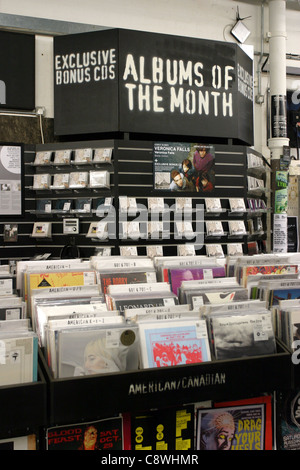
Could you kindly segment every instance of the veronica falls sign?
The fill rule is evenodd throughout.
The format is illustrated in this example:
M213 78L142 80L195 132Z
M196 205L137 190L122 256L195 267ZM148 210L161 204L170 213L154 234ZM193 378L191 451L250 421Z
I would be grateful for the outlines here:
M252 61L236 44L168 35L127 30L113 29L103 31L55 37L54 41L55 95L55 134L60 135L111 132L119 131L124 132L235 138L249 145L253 144L253 84Z

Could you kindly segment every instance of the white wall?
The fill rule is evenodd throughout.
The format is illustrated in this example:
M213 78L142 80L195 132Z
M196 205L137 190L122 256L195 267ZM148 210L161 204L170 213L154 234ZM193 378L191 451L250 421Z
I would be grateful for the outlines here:
M256 0L107 0L0 0L0 13L98 25L108 27L115 27L156 32L232 42L236 42L229 32L235 22L237 7L242 18L250 16L250 18L243 20L251 32L245 44L252 45L255 53L261 53L261 0ZM37 50L36 105L46 107L46 117L53 117L52 38L39 35L37 39ZM266 137L266 102L269 79L268 74L263 74L261 84L261 94L265 97L262 105L255 104L254 120L255 130L255 148L267 157L269 154ZM286 49L287 53L300 55L300 9L288 6L286 12L286 24L287 34ZM300 77L287 78L287 88L294 89L300 89ZM268 2L264 2L264 37L268 30ZM255 54L254 59L255 96L257 93L257 65L259 57ZM300 62L288 61L288 65L300 67ZM268 51L268 45L265 41L263 50Z

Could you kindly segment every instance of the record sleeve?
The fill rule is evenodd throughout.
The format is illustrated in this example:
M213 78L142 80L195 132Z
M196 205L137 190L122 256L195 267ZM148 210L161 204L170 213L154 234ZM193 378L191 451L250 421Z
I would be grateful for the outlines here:
M274 331L272 321L271 312L267 311L262 314L258 313L252 313L240 315L236 313L231 315L225 314L210 314L208 318L209 323L208 327L212 343L213 341L214 352L216 359L220 360L253 356L267 355L276 353L276 347Z
M220 198L205 198L205 203L206 211L209 212L216 212L218 213L222 211L221 201Z
M83 149L76 149L75 152L74 159L74 163L78 164L79 163L91 163L93 158L93 150L90 148L85 148Z
M178 299L175 294L171 293L154 293L135 295L119 296L121 297L115 296L110 299L107 295L108 308L119 311L123 316L125 309L148 308L163 306L178 305Z
M243 451L272 450L272 424L270 430L270 408L266 409L266 405L263 401L249 404L245 400L245 404L238 405L238 401L236 405L232 401L232 405L209 409L199 409L197 421L197 450L220 450ZM266 432L266 427L268 430L268 435Z
M57 173L53 175L53 184L51 185L51 189L67 189L69 186L70 174L68 173Z
M93 160L94 162L105 163L111 163L113 149L111 148L97 148L95 149L94 150L94 155Z
M211 360L206 324L205 320L187 320L173 321L165 321L140 323L139 328L141 351L142 368L152 368L206 362Z
M38 342L37 334L28 332L11 335L4 333L0 335L0 384L1 386L18 384L30 382L34 382L37 380Z
M36 154L34 162L34 165L49 165L51 161L52 155L52 151L37 151Z
M206 225L207 235L210 236L222 236L224 235L224 231L223 226L221 221L205 221Z
M38 199L36 202L36 211L38 212L47 213L51 213L52 205L52 200L50 199Z
M34 434L24 436L7 438L8 439L1 439L0 442L0 451L7 450L14 451L12 450L21 451L33 451L37 450L37 436Z
M239 213L242 212L246 212L246 210L245 203L243 198L229 198L229 203L231 212L235 212Z
M131 424L131 450L164 451L185 451L194 449L194 405L187 405L155 410L149 410L143 413L132 412L129 417Z
M89 173L87 172L71 172L70 174L69 187L72 188L86 188L88 185L89 177Z
M68 149L64 149L66 150L59 150L55 151L54 162L55 164L60 165L66 165L70 164L72 150Z
M123 420L121 416L114 417L96 421L80 423L69 425L48 428L46 433L47 447L47 451L78 450L104 450L111 451L124 450L124 437Z
M137 370L139 361L138 352L139 337L138 336L138 328L134 326L105 325L97 328L87 327L80 329L63 329L58 332L57 350L58 354L58 378L87 375L102 374L132 370Z
M18 224L4 224L3 237L3 241L6 242L16 242L18 239Z
M40 238L39 237L44 238L42 237L47 238L51 237L52 229L52 223L50 222L35 222L33 226L32 235L32 237Z
M49 173L45 173L43 174L35 174L33 177L33 189L38 189L36 190L42 189L40 190L46 189L50 189L51 181L51 176Z
M106 295L108 286L113 285L135 284L139 283L156 282L155 270L145 272L141 271L129 272L122 271L118 272L118 271L107 273L100 272L99 275L101 287L102 292Z
M276 438L277 450L285 450L289 451L294 450L300 450L300 412L299 408L300 398L300 391L297 386L295 389L276 392Z
M74 212L78 212L87 213L91 212L92 204L92 199L90 198L76 198L75 203L75 207Z
M192 268L188 268L190 267L179 269L169 269L169 275L170 283L172 287L172 290L177 296L179 292L178 290L181 285L182 281L208 279L220 277L226 277L226 271L224 266L218 267L220 266L202 266L204 267Z
M71 209L73 201L72 199L59 199L54 202L54 211L58 213L58 212L62 213L69 212Z
M110 186L110 173L107 171L90 171L89 176L89 183L91 188L109 188Z

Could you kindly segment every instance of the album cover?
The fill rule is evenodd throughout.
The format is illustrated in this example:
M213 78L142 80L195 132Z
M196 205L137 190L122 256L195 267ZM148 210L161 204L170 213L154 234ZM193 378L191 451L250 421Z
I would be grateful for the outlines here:
M86 236L86 237L91 238L97 238L100 240L107 239L108 235L108 226L107 222L105 222L99 221L101 222L91 222L89 226L88 232Z
M119 248L120 252L120 256L138 256L138 247L136 246L120 246Z
M50 189L51 181L51 176L49 173L46 173L42 174L37 174L33 175L33 189L41 190L46 189Z
M262 314L258 313L240 315L236 313L231 315L224 314L218 315L209 315L208 329L213 342L214 352L216 359L220 360L253 356L267 355L276 353L276 344L272 321L271 312L267 311Z
M117 296L111 297L107 296L108 308L119 311L122 316L127 309L145 308L149 308L161 306L178 305L178 298L172 293L159 294L159 293L150 293L142 295L143 294L137 295Z
M249 405L247 400L243 401L232 402L226 406L208 409L199 409L197 419L197 443L196 447L198 451L205 450L251 451L266 450L272 450L272 416L271 401L258 400L249 400Z
M223 226L221 221L206 221L206 227L207 235L210 236L222 236L224 235L224 231Z
M192 244L181 244L177 246L177 255L180 256L195 256L195 246Z
M91 375L132 370L138 370L138 330L136 326L130 326L107 325L96 328L88 327L80 329L61 329L57 333L58 378L62 378L76 376Z
M2 386L18 384L30 382L35 382L37 379L38 345L38 339L36 334L28 332L24 334L6 335L2 333L0 336L1 341L0 348L2 360L0 362L0 385Z
M52 226L51 222L38 222L34 223L32 234L32 237L38 237L36 238L43 237L47 238L51 237L52 227Z
M228 290L224 288L221 290L208 290L204 293L199 292L197 293L194 292L189 294L187 291L186 295L187 301L191 304L194 309L202 305L211 304L220 304L222 305L234 302L239 302L243 301L248 300L248 293L247 289L240 288Z
M205 203L206 211L209 212L221 212L222 210L221 202L220 198L205 198Z
M18 239L18 224L4 224L3 239L4 242L16 242Z
M221 244L206 244L205 247L207 256L212 257L224 257L224 252Z
M52 207L52 200L50 199L40 199L36 200L36 212L47 213L51 213Z
M67 189L69 186L70 174L68 173L57 173L53 175L53 184L51 185L51 189Z
M69 187L72 188L86 188L88 185L89 177L89 173L87 172L71 172L70 174Z
M170 321L148 322L139 324L139 330L141 350L141 359L143 368L152 368L206 362L211 360L206 324L205 320L184 320L176 321L168 320Z
M140 283L153 282L154 278L156 279L154 271L132 271L134 272L126 271L116 271L114 272L99 272L98 276L100 281L101 291L106 295L108 286L113 285L135 284Z
M64 149L66 150L59 150L55 151L54 162L55 164L62 165L66 165L70 164L71 160L71 158L72 150L68 149Z
M175 210L178 211L192 211L192 198L186 197L176 197L175 202Z
M247 234L244 221L242 220L230 220L232 221L228 221L229 229L229 233L231 236L240 235L245 235Z
M75 208L71 211L74 212L78 212L87 213L91 212L92 204L92 199L90 198L76 198L75 201Z
M256 265L242 266L240 272L240 278L241 282L246 282L247 276L252 275L260 274L264 275L265 274L269 275L286 274L293 274L298 273L298 264L288 264L276 265L278 264L271 265L265 264L267 265L260 265Z
M151 211L155 212L155 211L159 212L164 210L165 206L164 205L164 198L160 197L149 197L148 200L148 209Z
M96 275L94 270L88 269L63 270L58 271L46 270L38 272L28 272L26 276L27 284L27 288L26 297L28 301L30 299L32 290L42 289L46 288L55 287L62 287L85 286L92 286L96 284Z
M89 184L91 188L109 188L110 186L110 173L107 171L90 171L89 176Z
M154 172L154 190L165 190L177 192L183 191L186 192L213 192L215 183L215 148L211 145L196 143L181 143L155 142L153 151Z
M52 156L52 151L37 151L36 154L34 162L34 165L46 165L50 164Z
M121 416L117 416L115 417L94 421L54 427L47 429L46 438L48 451L61 451L65 450L69 451L74 450L86 450L113 451L124 450L123 440L124 440L123 420Z
M160 245L157 246L153 245L150 245L146 246L146 251L147 255L149 258L153 258L159 256L163 256L163 247Z
M245 202L243 198L229 198L229 203L231 212L246 212Z
M54 202L54 211L57 212L68 212L71 210L73 201L72 199L58 199L52 202Z
M113 148L97 148L95 149L94 150L94 155L93 160L94 162L105 163L111 163L112 157Z
M298 387L293 390L276 391L276 444L277 450L285 450L289 451L296 450L300 450L300 415L299 411L300 395L300 391Z
M226 270L224 266L219 267L219 266L203 266L199 267L189 267L176 269L170 268L169 271L169 280L173 291L177 296L179 292L178 290L181 285L182 281L195 280L199 280L207 278L211 278L224 277L226 276Z
M266 299L268 303L269 308L278 305L279 301L284 300L300 299L300 281L291 279L290 281L283 281L281 286L277 283L273 285L271 280L266 286Z
M76 149L74 153L74 163L78 164L79 163L88 163L92 162L93 156L93 152L91 148L85 148L83 149Z
M9 301L5 302L6 301L2 300L2 304L0 307L0 321L5 320L17 320L23 318L23 317L25 310L25 306L23 303L20 305L14 305L12 302L10 305Z
M156 410L151 410L141 413L133 412L129 414L131 429L131 450L164 451L185 451L194 449L194 405L187 405L185 406L179 406Z

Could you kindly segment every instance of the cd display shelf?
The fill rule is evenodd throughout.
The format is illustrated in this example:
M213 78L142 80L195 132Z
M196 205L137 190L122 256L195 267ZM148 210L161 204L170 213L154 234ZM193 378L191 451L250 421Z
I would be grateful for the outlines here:
M248 253L248 241L255 241L261 248L267 236L266 219L266 210L250 210L247 206L247 198L265 199L265 193L247 193L247 157L249 152L256 153L243 145L212 144L215 148L215 186L210 193L165 191L154 189L154 182L153 141L141 141L125 139L75 141L41 144L34 146L24 146L24 216L14 218L14 222L18 225L18 241L3 243L1 260L23 259L25 247L28 258L38 254L51 253L51 257L60 257L62 248L67 245L76 245L82 258L87 258L94 255L97 247L109 247L112 254L120 254L120 247L136 246L138 255L146 255L147 245L162 245L164 255L176 255L178 244L195 244L196 254L205 254L205 244L220 244L227 255L227 245L233 243L240 244L244 253ZM191 222L193 231L193 236L176 235L175 216L171 214L167 238L165 229L159 237L152 237L149 233L138 237L122 237L119 209L119 195L135 198L137 203L147 208L150 198L162 198L168 207L173 207L178 197L192 198ZM32 190L34 174L65 172L70 172L79 169L89 171L94 168L110 171L110 188L101 188ZM36 152L85 149L90 148L112 148L112 160L110 164L66 165L34 165ZM74 201L85 197L95 201L101 198L112 198L115 219L111 219L105 214L99 215L94 208L87 213L79 213L53 210L49 213L36 210L38 201L49 199L54 204L65 199ZM107 239L87 237L90 223L107 220L113 235ZM33 227L36 222L51 222L51 236L38 238L32 236ZM224 230L222 235L207 235L206 224L208 220L221 222ZM233 220L243 221L246 229L244 235L230 235L228 225ZM63 222L67 219L78 218L79 226L79 233L64 233ZM244 198L246 211L230 212L229 198ZM206 198L219 198L221 205L221 212L208 212L205 207ZM256 221L259 217L263 222L261 230L250 234L248 230L249 219ZM126 221L138 220L139 214L128 213ZM203 208L202 215L199 214L199 207ZM0 220L3 227L7 220ZM148 221L152 218L148 209Z
M121 412L139 411L198 402L204 400L222 400L243 398L253 396L260 393L272 392L278 390L288 390L292 388L292 374L290 353L281 341L277 340L277 353L273 355L259 356L221 361L214 361L198 364L174 366L152 369L122 372L73 378L53 378L42 352L40 356L41 366L46 377L48 388L48 422L49 426L62 425L108 417Z
M13 385L0 386L0 398L2 405L0 408L0 438L3 439L31 434L38 434L41 428L47 425L48 421L47 394L47 385L46 378L39 364L38 369L38 379L36 382Z

